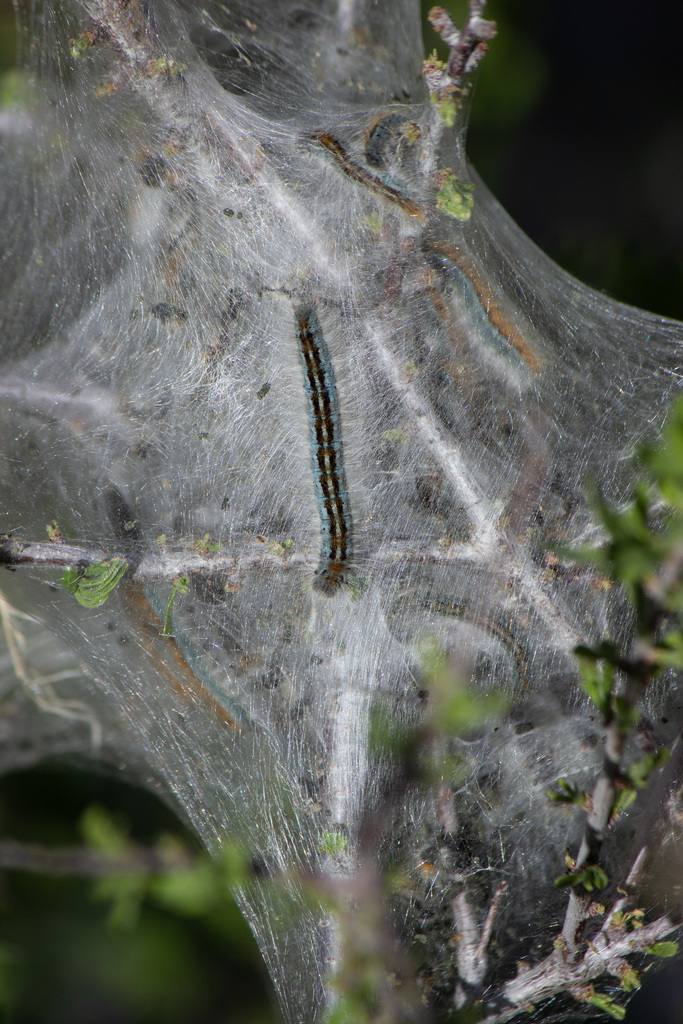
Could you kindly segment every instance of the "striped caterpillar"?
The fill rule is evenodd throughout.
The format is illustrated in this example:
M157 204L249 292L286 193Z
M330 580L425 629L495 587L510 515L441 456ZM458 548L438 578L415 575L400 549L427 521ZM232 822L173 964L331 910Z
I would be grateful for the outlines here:
M425 218L424 212L416 203L397 188L381 180L351 158L347 153L339 140L327 132L321 132L312 138L328 151L344 174L352 180L362 185L372 192L391 202L396 204L409 215L423 222Z
M344 471L339 404L333 367L316 312L310 305L297 307L295 312L298 334L299 350L308 405L311 460L320 520L321 536L320 560L314 576L314 588L331 596L348 580L348 569L352 551L352 525L349 500Z

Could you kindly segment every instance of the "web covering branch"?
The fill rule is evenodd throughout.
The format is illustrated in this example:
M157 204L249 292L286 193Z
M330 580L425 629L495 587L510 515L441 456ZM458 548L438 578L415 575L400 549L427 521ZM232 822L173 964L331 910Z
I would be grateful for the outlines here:
M641 875L595 927L585 900L562 950L551 945L568 898L554 887L567 848L579 849L581 823L549 803L546 790L562 776L581 789L600 772L602 725L581 695L574 646L628 638L632 620L624 596L605 577L557 553L600 538L584 488L590 474L616 506L628 496L633 470L626 455L658 433L680 378L681 325L615 304L568 278L523 236L467 166L463 144L472 74L496 32L475 0L461 29L438 7L430 16L449 48L449 59L423 58L415 4L243 2L73 0L57 13L44 4L22 16L26 69L39 83L27 107L12 114L4 140L2 214L9 231L2 266L0 585L8 606L47 625L89 670L88 690L73 680L64 700L89 701L110 750L137 751L213 853L237 834L281 889L248 887L239 896L290 1021L314 1022L360 965L349 960L350 909L363 890L375 915L384 864L399 865L405 884L387 897L394 927L378 925L387 959L399 943L424 955L406 997L383 984L381 1000L395 1015L423 1000L438 1012L477 1002L493 1024L561 990L589 1000L592 983L677 928L678 912L656 913L637 931L622 921L637 908ZM643 715L668 722L662 744L681 728L674 680L645 696ZM642 813L637 802L611 833L625 879L641 851L623 853ZM337 909L311 907L312 876L336 899ZM414 740L435 762L425 776ZM620 764L634 757L632 736L618 752ZM455 726L437 725L456 699ZM389 723L385 745L376 743L377 722ZM425 649L438 651L439 670L429 669Z

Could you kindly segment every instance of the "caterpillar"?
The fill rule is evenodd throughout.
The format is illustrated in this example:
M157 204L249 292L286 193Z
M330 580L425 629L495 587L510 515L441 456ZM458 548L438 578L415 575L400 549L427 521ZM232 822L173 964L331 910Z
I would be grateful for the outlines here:
M321 539L320 560L314 576L314 589L332 596L348 579L348 572L352 551L352 522L344 469L339 406L335 377L330 357L315 309L310 306L299 306L295 313L297 325L300 357L308 406L311 459L320 519Z
M347 176L376 194L396 204L408 214L424 222L425 216L424 211L411 199L396 188L383 182L349 157L340 141L326 131L314 136L314 140L324 147L331 155L342 171Z
M543 368L543 359L535 351L522 332L506 314L496 300L493 290L487 282L481 269L473 258L448 243L436 241L429 246L429 256L434 253L455 265L471 284L476 294L479 305L486 315L493 328L507 344L513 348L524 361L533 373L539 373Z

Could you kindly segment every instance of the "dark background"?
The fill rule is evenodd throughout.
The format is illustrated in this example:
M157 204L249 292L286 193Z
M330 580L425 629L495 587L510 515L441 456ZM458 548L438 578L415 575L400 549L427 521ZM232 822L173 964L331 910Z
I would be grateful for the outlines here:
M474 97L468 152L479 172L519 225L557 262L589 284L621 300L666 316L683 319L683 60L683 3L657 5L598 0L592 4L550 3L546 0L491 0L486 13L498 22L499 32L479 73ZM200 921L189 923L150 907L143 911L139 927L131 934L114 933L105 926L106 910L92 901L90 883L41 878L16 871L0 875L0 1019L9 1024L157 1024L222 1024L276 1020L269 1007L270 989L247 931L234 913L220 938ZM127 818L133 835L146 842L165 829L181 827L153 798L114 780L61 767L24 773L0 781L0 836L47 843L78 842L76 823L84 808L95 800ZM681 1019L680 964L674 963L653 993L640 992L641 1014L626 1019L661 1024ZM8 73L15 59L14 18L10 0L0 0L0 73ZM679 993L658 1007L668 984ZM439 40L426 28L426 51L437 45ZM0 79L0 104L10 79ZM460 24L465 4L453 4Z
M587 283L623 301L683 321L683 3L667 0L661 5L600 0L592 3L555 3L544 0L489 0L485 14L497 21L499 32L480 68L472 106L468 154L490 188L526 233L562 266ZM439 41L431 29L425 33L428 50ZM451 5L464 12L464 2Z

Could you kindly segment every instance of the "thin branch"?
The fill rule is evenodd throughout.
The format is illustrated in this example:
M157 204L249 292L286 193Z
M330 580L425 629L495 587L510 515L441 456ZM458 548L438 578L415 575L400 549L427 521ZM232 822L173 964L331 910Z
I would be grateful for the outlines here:
M128 844L124 852L118 853L93 850L86 847L45 847L38 844L24 843L13 840L0 840L0 869L13 870L55 875L77 875L85 877L100 877L113 874L142 871L148 873L168 873L185 871L195 865L197 858L188 852L174 849L172 857L167 851L160 851L137 844Z
M203 551L201 541L195 547L160 545L156 551L148 551L138 561L115 545L109 547L52 541L48 542L19 541L12 538L0 539L0 564L10 568L59 569L84 567L116 557L129 561L130 577L141 583L171 582L180 576L198 573L224 573L236 581L251 570L282 570L308 568L318 555L305 547L287 550L278 540L252 535L245 536L241 547L222 548L217 551ZM415 564L422 565L474 564L483 561L483 554L470 545L453 543L445 539L421 543L397 540L381 546L367 561L377 565Z
M486 975L488 968L487 950L502 897L507 888L507 882L503 881L499 885L491 900L484 926L480 929L473 911L470 906L466 889L459 893L452 901L452 908L455 926L457 933L456 957L459 977L467 986L480 986ZM456 994L456 1006L462 1006L468 1000L459 985Z
M481 937L475 915L469 903L467 893L464 889L452 900L452 908L455 928L457 933L456 957L459 977L468 985L478 985L485 975L487 967L486 959L480 957L479 952L480 941Z
M494 894L490 904L486 920L483 927L481 937L477 951L477 956L484 959L491 936L493 927L503 895L507 891L508 885L507 881L502 881Z
M530 969L519 972L516 978L506 983L500 991L501 997L510 1003L509 1008L486 1017L480 1024L503 1024L518 1014L525 1007L567 993L580 998L585 987L607 973L618 973L618 960L637 952L645 952L655 943L680 928L683 918L683 906L638 930L630 931L624 926L610 941L603 935L589 945L583 957L577 961L570 961L559 949Z
M578 874L586 864L597 864L599 859L617 794L617 783L621 774L622 761L628 734L614 715L606 728L603 751L603 766L594 786L585 820L584 832L573 872ZM570 955L576 952L580 937L581 927L588 915L588 909L594 898L590 892L573 888L570 893L561 936ZM626 680L625 689L621 699L632 709L644 692L642 680L630 674Z
M451 51L446 73L448 84L455 87L461 85L463 78L474 70L487 51L486 42L497 34L495 22L484 20L481 16L487 0L469 0L467 17L462 30L458 30L456 24L445 9L437 6L430 10L428 17L435 30L439 33Z
M450 49L449 59L446 65L434 55L425 60L423 67L423 75L430 98L429 125L429 137L425 145L424 171L432 174L436 169L439 147L446 123L454 124L455 111L467 89L467 78L486 53L488 40L494 37L497 30L494 22L485 20L480 16L485 6L485 0L469 0L467 17L462 30L458 30L452 18L443 7L433 7L428 16L433 26ZM445 105L450 105L453 112L453 118L443 116Z

